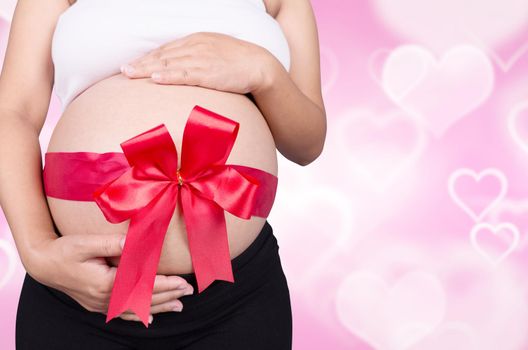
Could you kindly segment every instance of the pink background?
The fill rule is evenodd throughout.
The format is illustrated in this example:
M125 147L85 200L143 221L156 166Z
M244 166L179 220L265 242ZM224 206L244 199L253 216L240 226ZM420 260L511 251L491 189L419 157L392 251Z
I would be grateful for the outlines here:
M289 281L294 312L294 349L407 349L418 350L453 349L528 349L528 295L525 266L528 261L528 183L525 179L528 166L528 0L371 0L312 0L320 35L323 87L328 119L328 132L324 153L313 163L303 168L280 157L279 193L269 220L279 241L284 268ZM18 298L24 273L6 222L0 216L0 330L0 349L14 349L14 325ZM3 58L13 0L0 0L0 53ZM54 96L40 142L44 148L58 116L58 102Z

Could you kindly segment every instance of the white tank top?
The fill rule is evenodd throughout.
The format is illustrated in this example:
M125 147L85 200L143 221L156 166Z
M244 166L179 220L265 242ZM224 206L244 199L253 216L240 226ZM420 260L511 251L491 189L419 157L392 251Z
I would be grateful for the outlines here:
M120 72L120 66L147 53L165 43L194 32L205 31L222 33L257 44L265 48L279 60L286 70L290 71L290 56L288 43L277 21L267 13L263 0L78 0L59 16L52 40L51 54L54 65L54 92L59 99L63 111L73 99L93 84L105 78Z

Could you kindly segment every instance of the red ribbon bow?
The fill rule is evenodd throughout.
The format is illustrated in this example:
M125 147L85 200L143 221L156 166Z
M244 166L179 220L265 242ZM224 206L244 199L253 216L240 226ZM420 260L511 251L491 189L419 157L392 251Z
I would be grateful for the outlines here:
M191 255L199 292L203 292L215 279L234 282L228 244L224 210L240 218L248 219L260 210L255 196L260 181L249 173L263 172L253 168L225 164L233 146L239 129L239 123L196 105L190 115L184 130L181 155L181 165L179 169L177 153L173 140L163 123L120 144L130 165L129 169L93 192L93 198L109 222L117 223L130 219L126 241L117 271L110 300L106 323L129 308L139 316L147 328L154 282L163 242L170 220L177 204L183 213Z

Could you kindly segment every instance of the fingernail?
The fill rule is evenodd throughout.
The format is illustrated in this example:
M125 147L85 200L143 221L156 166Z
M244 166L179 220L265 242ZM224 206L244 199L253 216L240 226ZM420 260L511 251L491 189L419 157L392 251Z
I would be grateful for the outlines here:
M153 321L153 317L151 314L149 317L148 323L151 324Z
M181 312L183 307L183 305L176 305L172 310L176 312Z
M151 74L151 78L156 80L161 78L161 74L159 72L155 72Z
M126 236L124 236L120 241L120 245L123 250L125 244L126 238Z
M135 70L134 67L128 64L126 64L121 66L121 72L128 74L133 74Z
M184 292L184 295L189 295L193 294L194 291L192 287L190 288Z

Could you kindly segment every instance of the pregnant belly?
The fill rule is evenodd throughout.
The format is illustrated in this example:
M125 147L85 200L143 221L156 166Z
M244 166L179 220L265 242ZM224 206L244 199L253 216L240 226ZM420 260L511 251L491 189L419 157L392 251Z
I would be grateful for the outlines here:
M48 147L47 152L122 152L120 143L161 123L165 124L176 146L180 163L182 139L185 124L192 108L197 104L240 123L237 139L226 163L250 166L277 175L277 156L274 140L265 119L256 106L247 96L194 86L157 84L148 79L133 79L117 74L92 85L68 105L54 129ZM94 233L103 234L126 233L130 220L117 224L109 223L95 202L73 201L47 197L51 215L61 235ZM193 272L183 216L176 210L173 215L163 245L158 270L159 274L180 274ZM232 259L245 250L257 236L267 219L254 216L248 220L239 218L225 211L230 253ZM119 266L120 257L112 257L107 260L113 266Z

